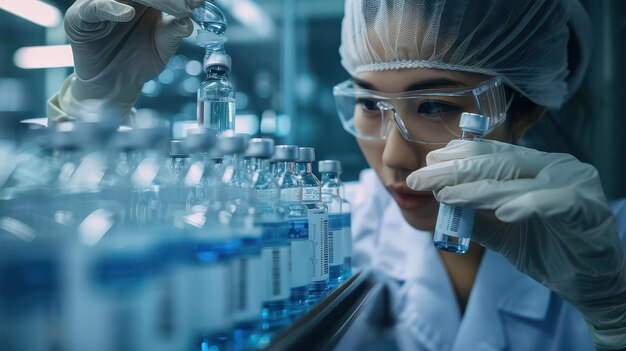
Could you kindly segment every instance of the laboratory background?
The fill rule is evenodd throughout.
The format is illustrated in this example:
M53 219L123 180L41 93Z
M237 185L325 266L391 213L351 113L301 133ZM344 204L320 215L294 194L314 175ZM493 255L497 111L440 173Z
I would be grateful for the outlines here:
M229 22L227 49L234 65L229 77L236 90L236 130L257 137L273 137L279 145L292 143L315 147L321 159L337 159L343 162L345 180L355 180L366 164L353 138L343 131L335 109L331 87L349 77L341 66L338 52L343 2L334 0L227 0L215 2L224 12ZM590 14L593 27L594 52L586 79L575 98L571 100L557 127L570 140L569 145L546 145L546 151L559 150L568 151L584 161L592 163L599 169L608 198L618 198L626 195L626 139L622 137L626 126L622 108L626 92L623 83L626 48L622 45L626 27L626 3L617 0L581 1ZM3 0L0 4L0 102L0 117L38 118L45 117L46 101L59 87L72 70L71 52L63 30L62 17L73 0L41 1L21 1ZM197 46L193 34L182 45L159 77L147 83L137 104L141 113L154 114L171 122L173 134L196 119L196 91L204 76L202 68L203 49ZM19 3L25 12L16 14L6 11L11 3ZM541 128L556 128L550 123L544 123Z
M193 338L195 350L234 350L351 349L351 340L362 338L363 320L382 326L393 324L389 312L390 294L361 271L353 269L350 206L345 197L344 183L358 180L367 163L353 136L345 131L337 114L332 87L350 77L340 63L339 49L344 2L339 0L213 0L228 22L223 50L232 58L228 80L235 90L234 133L211 135L198 126L198 90L205 79L205 45L197 43L199 24L171 58L162 72L144 85L136 105L138 121L164 122L129 130L68 123L55 125L55 131L46 132L48 99L56 93L73 70L72 52L63 28L63 16L74 0L0 0L0 164L0 234L8 233L35 245L28 247L0 236L0 313L0 350L78 350L93 343L95 350L179 350ZM592 21L594 47L585 81L571 100L559 112L551 111L520 141L544 151L569 153L597 167L608 200L626 198L626 90L624 86L626 54L626 2L619 0L581 0ZM161 152L155 141L167 134L168 152L155 166L152 152ZM45 183L44 172L53 191L46 193L31 185ZM396 347L383 342L372 346L374 350ZM191 335L194 325L203 327L203 335ZM69 227L80 243L66 236ZM366 309L369 319L354 317ZM305 188L317 193L307 200ZM205 203L220 203L221 208L213 208ZM270 173L270 156L275 163ZM108 156L97 154L106 148Z

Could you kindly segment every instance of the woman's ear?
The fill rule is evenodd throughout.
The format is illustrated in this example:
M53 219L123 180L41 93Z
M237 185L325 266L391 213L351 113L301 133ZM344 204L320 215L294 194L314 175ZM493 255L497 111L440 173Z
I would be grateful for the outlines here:
M513 140L516 141L522 138L527 131L531 127L539 121L545 115L546 109L545 107L537 105L528 113L526 113L522 116L515 118L515 122L511 130L511 135Z

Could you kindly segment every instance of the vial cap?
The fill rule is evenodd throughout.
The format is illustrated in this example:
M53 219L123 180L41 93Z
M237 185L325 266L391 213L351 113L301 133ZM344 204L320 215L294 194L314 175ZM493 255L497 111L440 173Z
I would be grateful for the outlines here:
M299 151L298 146L294 145L279 145L274 148L274 154L273 161L283 161L292 162L298 160L299 155Z
M341 162L337 160L324 160L318 162L318 171L321 173L326 173L330 172L340 174L342 173Z
M185 147L191 152L209 152L214 145L215 145L217 136L215 130L203 127L198 127L187 130L187 135L184 140Z
M188 157L188 152L184 146L184 145L182 140L171 140L170 142L170 146L169 153L170 157Z
M465 112L462 113L459 125L462 130L465 131L477 134L483 134L489 129L490 121L490 117L478 114Z
M226 73L230 72L231 66L231 58L228 54L215 52L210 55L204 57L203 65L205 72L207 72L212 69L219 69L225 71Z
M248 149L246 151L245 156L249 157L264 158L269 158L273 156L274 150L274 140L267 138L254 138L249 141Z
M299 147L299 153L298 162L314 162L315 160L315 149L311 147Z
M217 143L219 151L224 155L241 154L245 152L248 146L249 136L248 134L235 133L232 131L226 131L218 136Z

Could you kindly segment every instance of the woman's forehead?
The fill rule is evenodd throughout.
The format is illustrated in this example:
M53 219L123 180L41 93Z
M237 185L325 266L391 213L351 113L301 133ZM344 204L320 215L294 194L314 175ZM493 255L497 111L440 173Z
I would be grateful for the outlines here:
M490 78L480 74L433 69L416 68L412 69L405 69L365 72L358 73L354 78L355 84L367 89L390 93L397 93L407 91L444 88L458 88L474 86Z

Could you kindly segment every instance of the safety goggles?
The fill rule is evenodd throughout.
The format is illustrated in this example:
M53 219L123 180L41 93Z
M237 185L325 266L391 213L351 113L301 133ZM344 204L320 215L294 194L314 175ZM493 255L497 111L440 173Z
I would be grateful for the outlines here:
M384 93L365 89L357 86L349 79L335 86L333 92L339 117L345 130L357 138L365 140L386 140L393 120L404 139L412 142L426 144L445 144L461 135L459 124L462 112L478 113L490 117L490 124L488 133L504 122L509 104L506 100L505 87L501 78L497 77L488 80L474 87L410 91L399 93Z

